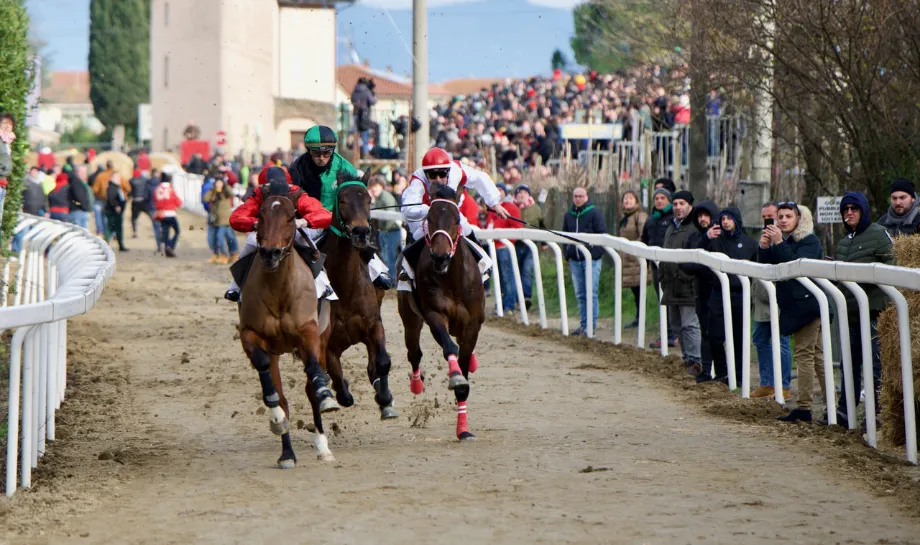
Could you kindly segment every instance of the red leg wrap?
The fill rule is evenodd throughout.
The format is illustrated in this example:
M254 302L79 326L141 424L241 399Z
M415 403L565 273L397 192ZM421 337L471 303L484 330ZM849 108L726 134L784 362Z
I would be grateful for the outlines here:
M453 376L455 372L456 373L461 373L461 371L458 362L457 356L451 354L448 358L449 372L449 376Z
M420 370L419 370L410 374L410 391L416 395L420 395L424 390L424 384L421 378Z
M456 429L457 437L461 439L464 438L464 434L470 434L469 430L467 416L467 404L464 400L458 403L457 427Z
M471 373L475 373L478 368L478 360L475 353L472 353L470 358L469 367L469 372Z

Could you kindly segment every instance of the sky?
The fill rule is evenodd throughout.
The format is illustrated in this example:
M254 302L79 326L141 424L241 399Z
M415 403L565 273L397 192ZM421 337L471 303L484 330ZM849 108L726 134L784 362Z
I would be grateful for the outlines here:
M428 0L429 32L429 80L434 82L463 77L525 76L549 73L552 51L558 47L572 60L569 40L573 32L572 8L583 0ZM338 8L338 63L350 63L352 47L362 60L368 60L373 67L383 69L390 65L396 73L411 73L412 64L411 47L412 37L411 0L360 0L357 4ZM89 0L27 0L26 5L32 19L32 32L47 43L53 70L86 70L88 54Z

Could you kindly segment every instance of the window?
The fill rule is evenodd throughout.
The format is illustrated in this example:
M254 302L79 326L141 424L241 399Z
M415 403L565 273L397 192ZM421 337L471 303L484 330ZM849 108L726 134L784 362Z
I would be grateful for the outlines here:
M169 23L169 2L165 2L164 5L164 26L168 27Z
M169 55L165 55L164 60L164 88L168 88L169 78Z

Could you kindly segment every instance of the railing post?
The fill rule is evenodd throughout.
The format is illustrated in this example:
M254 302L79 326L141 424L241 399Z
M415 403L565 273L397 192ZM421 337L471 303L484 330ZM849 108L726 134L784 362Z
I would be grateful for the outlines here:
M917 436L915 406L915 396L913 380L911 342L910 319L909 308L906 298L896 289L890 286L878 284L879 288L888 295L896 307L898 316L902 382L904 415L905 415L906 451L907 460L914 464L918 464L917 449Z
M509 258L511 263L514 276L515 286L518 300L519 308L524 325L529 325L529 320L525 302L519 265L517 261L515 246L511 242L509 239L501 239L501 241L509 253Z
M639 299L637 303L637 318L638 322L637 335L637 346L644 349L645 339L646 317L646 304L648 284L647 279L648 266L646 258L638 258L640 270Z
M495 300L496 315L499 317L504 317L503 311L502 296L500 281L500 268L497 253L496 245L494 240L489 240L489 249L491 259L494 265L492 271L492 289Z
M538 306L540 325L542 329L547 329L547 322L545 304L545 298L542 281L542 274L539 251L537 246L532 240L522 239L522 241L531 253L534 265L534 281L538 299Z
M735 349L734 345L731 302L730 285L727 274L721 271L713 270L720 282L721 287L725 344L728 384L730 390L735 390L737 387L737 379L735 365Z
M564 268L561 249L558 244L554 242L548 242L547 245L551 248L554 253L556 267L557 285L560 309L561 331L563 336L568 336L569 333L567 307L567 301L565 284Z
M849 429L856 429L857 425L856 410L856 394L854 390L852 359L850 348L850 339L848 323L848 307L843 292L826 279L815 279L816 283L828 292L834 299L838 313L838 331L840 340L841 356L841 362L847 409ZM844 286L849 283L843 282Z
M832 346L830 336L829 306L826 295L808 278L801 277L796 279L815 297L819 304L821 335L824 363L825 394L827 402L828 423L836 426L836 407L835 390L832 357Z

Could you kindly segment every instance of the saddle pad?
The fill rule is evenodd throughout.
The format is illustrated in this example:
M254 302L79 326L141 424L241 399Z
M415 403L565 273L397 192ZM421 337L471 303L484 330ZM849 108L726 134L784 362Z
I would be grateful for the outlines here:
M307 264L310 269L314 279L322 272L326 258L325 254L313 251L311 248L295 246L297 253ZM254 260L257 254L254 252L246 256L242 257L229 267L234 280L240 288L242 290Z

